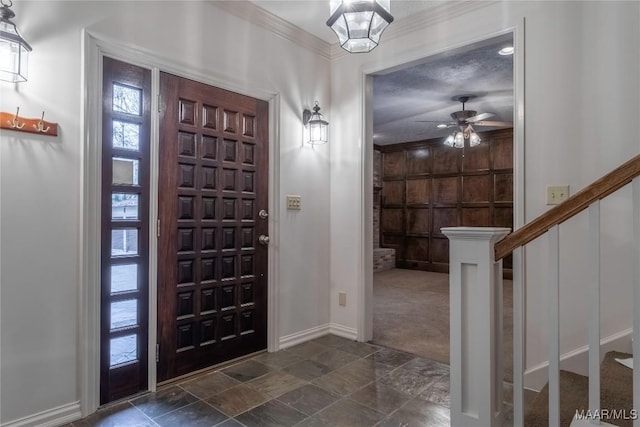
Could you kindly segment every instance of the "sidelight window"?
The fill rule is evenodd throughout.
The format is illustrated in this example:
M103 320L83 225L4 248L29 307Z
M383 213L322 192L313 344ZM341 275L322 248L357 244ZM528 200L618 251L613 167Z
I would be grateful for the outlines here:
M101 404L125 397L147 388L148 296L149 186L150 109L151 73L147 70L104 57L102 157L102 270L101 333Z

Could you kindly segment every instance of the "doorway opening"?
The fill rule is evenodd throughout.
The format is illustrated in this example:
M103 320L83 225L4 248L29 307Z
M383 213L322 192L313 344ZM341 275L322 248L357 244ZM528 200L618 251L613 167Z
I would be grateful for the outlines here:
M371 310L372 314L372 342L449 364L449 316L448 241L439 229L450 226L479 226L514 227L514 125L514 56L498 53L506 46L514 47L514 35L511 32L431 56L423 60L372 75L373 151L373 201L373 262ZM511 282L505 280L505 349L511 352ZM505 355L507 373L511 372L512 356ZM458 132L465 133L461 146L455 139ZM510 259L505 261L506 270L512 267Z

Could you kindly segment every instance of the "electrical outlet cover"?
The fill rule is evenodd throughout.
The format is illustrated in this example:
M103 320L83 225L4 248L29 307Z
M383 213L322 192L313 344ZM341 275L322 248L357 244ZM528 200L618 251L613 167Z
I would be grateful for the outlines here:
M338 301L340 306L346 306L346 300L347 296L346 292L339 292L338 295Z

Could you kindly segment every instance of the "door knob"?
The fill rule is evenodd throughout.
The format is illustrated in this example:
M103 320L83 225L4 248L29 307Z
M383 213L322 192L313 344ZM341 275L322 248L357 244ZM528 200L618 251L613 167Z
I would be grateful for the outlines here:
M258 242L263 245L265 245L265 246L269 244L269 236L264 235L260 235L258 238Z

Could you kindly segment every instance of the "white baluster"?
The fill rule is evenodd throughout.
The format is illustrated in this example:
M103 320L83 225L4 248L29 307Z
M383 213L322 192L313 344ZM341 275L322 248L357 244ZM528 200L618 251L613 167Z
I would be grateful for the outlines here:
M633 220L633 262L634 268L632 286L633 284L633 348L632 350L634 359L633 380L633 408L640 410L640 369L638 369L640 357L640 177L635 177L632 182L632 192L633 206L632 210ZM640 427L640 420L637 419L633 421L634 427Z
M524 339L525 335L524 308L524 273L523 264L525 249L523 246L513 251L513 415L514 427L523 426L524 418L524 380L523 376L524 370Z
M559 360L560 354L559 337L560 333L559 328L559 226L557 225L548 230L549 254L549 286L548 290L549 308L549 323L548 340L549 362L549 381L548 385L549 395L549 427L559 427L560 421L559 371Z
M588 355L589 375L589 409L594 413L600 409L600 284L601 286L600 271L600 202L596 200L589 208L589 254L588 256L590 281L588 291L588 337L589 351Z

